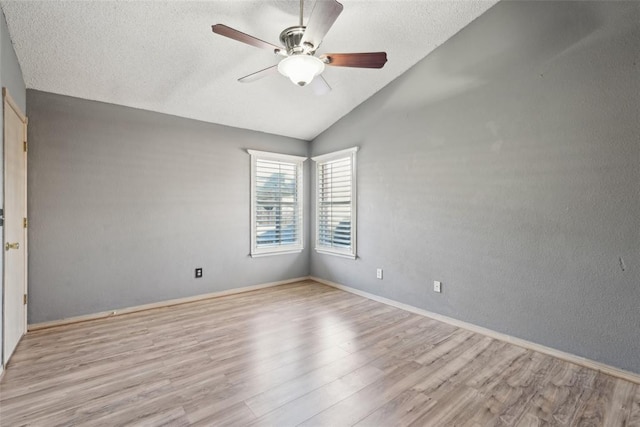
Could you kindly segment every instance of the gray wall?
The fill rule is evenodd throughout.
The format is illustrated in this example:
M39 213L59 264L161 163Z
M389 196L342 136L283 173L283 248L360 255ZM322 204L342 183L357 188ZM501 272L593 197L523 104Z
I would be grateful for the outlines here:
M309 275L308 250L298 254L250 259L250 159L247 148L307 156L308 142L102 103L29 90L27 94L28 102L30 150L28 156L30 239L29 279L30 292L29 323L34 323ZM195 267L204 268L204 279L194 279Z
M6 87L14 100L24 113L26 110L26 91L21 69L9 35L4 13L0 13L0 87ZM4 199L3 195L4 185L4 162L0 160L0 198L4 207ZM4 350L3 339L3 320L4 316L0 314L0 352ZM3 270L3 257L0 257L0 280L4 286L2 279L4 277ZM4 289L0 294L0 310L3 306L3 301ZM4 116L0 113L0 130L3 129L3 122ZM0 144L0 152L3 152L4 144ZM2 135L2 142L4 137Z
M640 369L640 2L500 2L402 76L314 140L311 152L316 155L356 145L362 147L358 154L358 260L351 260L311 253L311 274L391 299L639 373ZM443 281L442 294L432 292L432 280ZM384 267L384 280L375 280L375 267Z

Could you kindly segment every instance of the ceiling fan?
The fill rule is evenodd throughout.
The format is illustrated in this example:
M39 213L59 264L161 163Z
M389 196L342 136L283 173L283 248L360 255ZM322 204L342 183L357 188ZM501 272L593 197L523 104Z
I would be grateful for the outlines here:
M326 65L342 67L373 68L382 68L387 61L386 52L349 53L325 53L316 58L315 54L325 36L343 9L343 5L335 0L317 0L312 11L306 26L303 23L303 6L304 0L300 0L300 10L299 25L286 28L280 33L280 40L284 47L277 46L222 24L213 25L212 29L214 33L260 48L271 50L274 54L284 57L278 64L242 77L237 81L244 82L251 82L278 72L287 77L295 84L299 86L305 86L311 83L314 90L317 94L323 94L328 92L332 89L321 75Z

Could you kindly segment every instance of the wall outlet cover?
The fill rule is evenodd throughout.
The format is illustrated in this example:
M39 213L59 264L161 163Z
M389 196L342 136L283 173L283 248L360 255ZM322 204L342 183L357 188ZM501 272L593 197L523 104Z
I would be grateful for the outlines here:
M202 278L203 276L203 269L201 268L196 268L195 271L195 278Z
M433 288L434 292L440 293L441 291L441 282L439 281L434 281L433 284Z

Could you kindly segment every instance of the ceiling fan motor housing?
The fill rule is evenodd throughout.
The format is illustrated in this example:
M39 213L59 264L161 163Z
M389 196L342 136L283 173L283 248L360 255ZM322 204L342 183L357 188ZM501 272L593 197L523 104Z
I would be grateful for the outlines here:
M293 26L282 31L280 35L280 41L286 48L288 55L303 54L313 54L316 49L311 43L302 43L302 39L304 35L306 27L304 26Z

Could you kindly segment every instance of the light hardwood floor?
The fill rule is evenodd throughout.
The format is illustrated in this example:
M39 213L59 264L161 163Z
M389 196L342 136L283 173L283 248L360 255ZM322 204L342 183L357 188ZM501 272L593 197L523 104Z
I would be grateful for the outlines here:
M0 384L0 425L5 426L37 425L50 426L89 425L181 425L368 426L431 425L436 426L535 425L640 426L640 386L601 373L309 281L251 292L33 332L22 339Z

